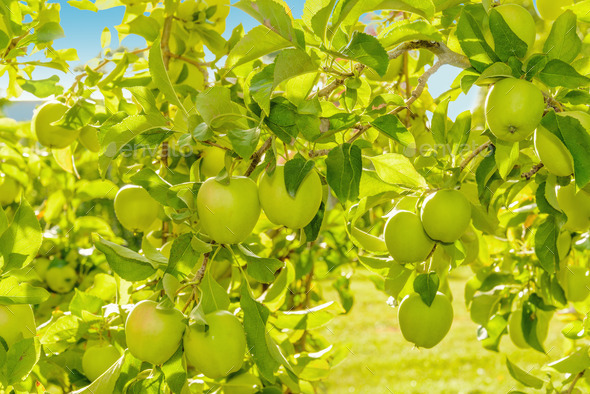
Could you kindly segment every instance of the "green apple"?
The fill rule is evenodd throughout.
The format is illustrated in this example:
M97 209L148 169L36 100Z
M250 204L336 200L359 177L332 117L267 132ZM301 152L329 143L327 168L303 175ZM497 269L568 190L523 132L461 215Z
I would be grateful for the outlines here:
M85 126L80 130L79 141L84 147L92 152L98 152L100 149L100 143L98 138L98 134L97 130L93 127L89 126Z
M186 332L184 336L184 348L186 357L189 363L206 376L213 379L218 379L238 370L242 367L246 349L246 342L244 330L239 319L229 312L220 310L210 313L205 316L207 327L192 325Z
M36 329L35 318L31 306L27 304L15 304L13 305L0 305L0 335L9 347L22 339L31 338L36 335Z
M421 212L421 219L424 228L429 237L435 240L446 243L453 243L463 235L469 226L471 219L471 206L468 199L459 191L455 190L441 190L429 195L424 201Z
M45 280L47 271L51 262L48 258L42 257L37 257L33 262L33 267L40 279Z
M292 229L299 229L305 227L315 216L321 204L323 191L321 181L319 175L313 170L309 172L301 183L294 198L289 194L285 185L284 170L284 166L277 166L272 176L267 173L263 174L259 182L259 192L260 204L264 212L270 221L275 224L285 226Z
M214 241L221 244L234 244L242 242L248 237L254 228L260 215L260 206L257 186L254 181L246 177L232 177L226 185L215 180L215 178L210 178L202 184L197 196L197 211L203 231Z
M126 185L119 190L114 199L114 205L115 213L120 223L129 230L135 232L142 232L148 229L157 218L160 206L158 202L152 198L146 190L139 186L133 185Z
M451 302L447 296L439 292L436 295L430 307L423 302L419 294L415 293L406 296L402 301L399 307L398 314L398 318L402 334L406 340L421 348L432 348L441 341L447 334L451 327L453 319L453 310Z
M217 176L221 170L225 167L225 150L217 147L212 146L210 147L204 148L201 154L201 158L200 171L205 179Z
M252 374L248 373L244 373L231 377L223 386L223 394L254 394L258 392L262 389L262 385L259 378Z
M69 293L74 287L78 280L78 276L76 270L64 261L63 264L55 265L51 264L45 274L45 280L49 288L56 293Z
M525 42L529 50L533 47L536 36L536 26L532 15L522 6L515 4L506 4L492 8L495 10L500 13L500 14L510 29L524 42Z
M590 294L590 272L587 268L578 266L566 266L564 269L565 273L564 278L564 289L567 299L572 302L581 302L586 300Z
M536 7L538 12L542 19L549 21L552 21L556 19L565 11L562 7L567 7L574 4L573 0L536 0Z
M90 381L94 381L113 365L120 357L119 351L113 346L109 344L101 344L99 345L91 346L86 349L82 358L82 362L83 372Z
M182 340L183 334L186 328L184 321L184 316L178 309L158 309L156 302L149 300L145 300L136 304L132 311L128 316L125 325L125 335L128 348L132 355L142 361L148 362L155 365L160 365L166 362L177 350Z
M529 348L530 346L525 339L522 326L522 308L517 308L516 310L512 311L508 319L507 329L508 329L509 336L514 345L520 348ZM551 312L538 311L536 330L536 335L539 343L542 345L545 341L547 337L549 329L549 324L552 316Z
M393 259L399 263L416 263L424 261L433 249L435 243L425 232L420 218L413 212L401 210L394 213L387 222L384 232L384 239L388 250Z
M509 142L517 142L525 139L531 135L539 124L544 112L544 100L540 89L530 82L522 79L506 78L495 83L487 96L485 106L486 120L491 132L499 139Z
M4 206L13 203L19 196L20 190L21 188L19 183L11 177L5 176L0 177L0 205Z
M557 192L557 199L560 209L567 215L567 221L563 227L564 230L575 232L586 231L590 226L590 194L583 189L576 192L576 186L574 182L572 182L566 186L559 186Z
M535 132L534 139L534 144L537 155L548 171L558 176L568 176L572 174L574 170L574 166L573 157L563 142L554 134L539 124Z
M68 109L68 107L62 103L57 101L49 101L36 109L33 116L31 125L40 143L48 148L57 149L62 149L72 144L78 136L80 130L74 130L52 125L52 123L61 119Z

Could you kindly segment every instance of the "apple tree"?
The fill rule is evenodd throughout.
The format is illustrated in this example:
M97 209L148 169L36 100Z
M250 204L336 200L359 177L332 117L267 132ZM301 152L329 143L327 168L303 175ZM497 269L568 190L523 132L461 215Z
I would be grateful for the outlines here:
M469 267L473 275L465 286L465 298L483 348L501 353L502 338L532 352L549 352L544 343L552 320L568 321L562 333L572 346L536 371L526 371L506 358L507 371L522 385L551 392L571 391L588 384L583 377L590 364L589 344L590 276L588 269L590 214L590 66L587 41L589 1L561 0L518 1L404 0L306 0L302 18L297 20L281 0L240 0L233 4L260 23L246 33L240 24L224 37L230 0L95 0L71 0L69 5L99 13L113 7L126 7L117 35L145 38L146 47L110 49L111 31L106 27L101 36L102 55L78 69L69 69L77 50L52 47L62 34L59 3L4 0L0 8L0 74L8 79L7 97L15 98L26 92L48 100L37 108L30 123L0 120L0 386L9 392L137 392L312 393L348 353L323 337L321 326L352 309L355 297L349 287L355 271L367 269L398 317L403 337L420 348L434 348L452 328L453 312L448 276L456 267ZM446 92L435 98L429 93L428 82L443 65L462 70ZM452 120L447 113L459 94L478 88L481 100ZM64 87L58 75L35 80L38 67L74 74L74 84ZM337 290L340 302L326 302L317 282L326 281Z

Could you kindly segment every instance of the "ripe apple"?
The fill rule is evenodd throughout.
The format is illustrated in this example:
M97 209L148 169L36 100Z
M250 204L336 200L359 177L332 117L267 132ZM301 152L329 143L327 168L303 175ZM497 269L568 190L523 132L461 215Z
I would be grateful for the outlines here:
M510 339L518 348L529 348L530 346L526 341L522 328L522 308L517 308L516 310L512 311L508 319L507 327ZM542 345L547 337L549 329L549 324L551 319L552 313L538 310L536 330L536 335L539 343Z
M78 136L80 130L74 130L50 124L59 120L69 108L64 104L57 101L49 101L36 109L33 116L31 125L40 143L48 148L57 149L62 149L73 143Z
M77 283L78 277L76 270L72 267L62 260L64 265L50 265L49 268L45 274L45 280L49 288L56 293L67 293L71 291Z
M254 181L246 177L232 177L226 185L215 180L215 178L210 178L202 184L197 196L197 212L204 232L214 241L221 244L235 244L244 241L252 231L256 224L260 214L260 206L257 186Z
M564 269L565 273L564 278L564 289L567 299L572 302L581 302L587 299L590 294L590 272L587 268L578 266L566 266Z
M574 182L572 182L566 186L559 186L557 192L557 199L560 209L567 215L567 221L562 229L574 232L585 231L590 227L590 194L583 189L576 192L576 187Z
M217 176L221 170L225 167L225 150L217 147L212 146L203 149L201 156L200 171L205 179Z
M534 139L534 144L537 155L548 171L558 176L568 176L572 174L574 170L574 166L573 157L563 142L554 134L539 124L535 132Z
M393 259L399 263L415 263L424 261L433 249L435 243L425 232L420 218L413 212L401 210L397 212L389 218L384 231L384 239L388 250Z
M529 50L533 47L536 36L536 28L534 20L531 14L522 6L515 4L506 4L495 7L494 9L498 11L508 26L521 40L525 42ZM491 48L496 48L493 44Z
M208 325L206 329L198 325L191 325L184 335L184 349L188 362L209 378L217 379L239 370L242 366L246 348L245 334L241 323L237 317L227 311L220 310L210 313L205 316Z
M556 19L565 11L563 8L574 4L573 0L536 0L536 7L538 12L542 19L549 21L552 21Z
M90 126L85 126L80 130L79 141L84 147L92 152L98 152L100 149L100 143L98 137L98 133L96 129Z
M184 321L184 316L178 309L158 309L156 302L149 300L145 300L136 304L134 308L128 316L125 325L125 333L127 345L131 354L140 360L156 365L160 365L167 361L176 351L181 343L183 334L186 328Z
M9 347L22 339L34 337L36 334L36 327L34 315L31 306L27 304L15 304L13 305L0 305L0 335Z
M421 216L423 227L430 238L446 243L453 243L463 235L469 226L471 219L471 206L468 199L460 192L456 190L440 190L428 196L425 200L422 207Z
M540 89L530 82L522 79L506 78L495 83L488 94L485 105L486 121L492 133L499 139L510 142L517 142L525 139L530 136L537 127L542 117L544 109L544 100Z
M113 365L120 357L119 351L113 346L109 344L102 344L88 347L84 353L82 360L82 365L84 373L90 381L94 381Z
M254 394L260 391L262 387L262 385L258 377L252 374L248 373L242 373L227 380L227 381L223 386L223 390L224 394Z
M18 182L11 177L5 176L0 178L0 205L4 206L12 203L18 198L21 188Z
M314 171L309 172L298 188L295 198L291 197L286 188L284 174L284 166L277 166L272 176L267 173L263 174L259 182L259 192L260 204L263 210L270 221L277 225L282 225L294 229L299 229L304 227L309 224L316 214L321 204L323 191L321 181L319 175Z
M120 223L129 230L135 232L142 232L149 228L156 219L159 211L159 203L152 198L146 190L139 186L133 185L126 185L119 190L114 199L114 205L115 213Z
M436 295L430 307L423 302L419 294L416 293L408 295L403 299L399 307L398 314L398 318L402 334L406 340L413 343L418 347L427 348L432 348L442 340L450 330L453 319L453 310L451 302L446 295L439 292Z

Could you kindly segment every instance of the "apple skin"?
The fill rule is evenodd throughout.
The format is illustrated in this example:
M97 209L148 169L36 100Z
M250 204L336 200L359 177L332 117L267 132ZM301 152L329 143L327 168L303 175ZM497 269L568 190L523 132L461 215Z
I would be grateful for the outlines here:
M80 130L72 130L50 124L60 119L69 108L62 103L57 101L49 101L37 108L34 113L31 124L33 130L41 144L46 147L54 149L61 149L65 148L74 142L78 136Z
M78 276L74 268L68 265L65 265L60 267L57 266L51 267L46 271L45 276L45 280L49 288L53 291L57 293L69 293L73 289L77 282Z
M34 337L36 334L36 327L34 315L31 306L27 304L15 304L13 305L0 305L0 335L5 341L9 348L17 342L23 339Z
M540 89L530 82L522 79L506 78L495 83L487 96L485 105L486 121L491 131L498 139L510 142L517 142L525 139L530 136L540 123L544 109L544 100Z
M184 321L184 316L179 310L175 309L165 310L157 309L157 303L150 300L145 300L136 304L134 308L127 318L125 325L125 333L127 345L131 354L140 360L156 365L160 365L166 362L177 350L182 340L183 334L186 328Z
M384 232L384 239L388 250L393 259L399 263L416 263L424 261L433 249L435 243L425 232L420 218L413 212L401 210L391 216L386 224Z
M234 244L242 242L250 235L256 224L260 215L260 206L257 186L254 181L246 177L232 177L227 185L217 182L214 178L210 178L202 184L197 196L197 211L203 230L211 239L220 244Z
M520 348L530 348L530 345L527 343L522 330L522 308L518 308L509 315L507 327L510 338L514 345ZM549 325L551 319L552 313L543 311L539 311L537 321L536 332L537 338L540 344L543 344L548 335Z
M565 270L564 281L564 289L567 299L572 302L581 302L586 300L590 294L590 273L587 268L576 266L567 266L563 269Z
M225 167L225 150L215 147L208 147L203 150L201 155L202 157L200 167L200 171L205 179L217 176L221 170Z
M102 345L89 346L86 350L82 358L82 365L84 373L90 381L94 381L113 365L120 357L119 351L113 346L109 344L100 344Z
M511 30L523 41L526 43L529 50L533 47L536 36L536 26L532 15L522 6L515 4L506 4L493 8L498 11Z
M205 315L208 326L207 331L200 331L197 325L190 326L186 331L184 337L184 348L186 357L189 363L206 376L213 379L221 378L241 369L246 351L246 342L244 330L239 319L227 311L220 310Z
M18 182L11 177L5 176L0 179L1 180L0 187L0 205L4 206L12 203L18 198L20 191L20 186Z
M445 243L453 243L463 235L468 228L471 220L471 206L468 199L460 192L456 190L440 190L428 196L423 203L421 214L421 218L424 229L430 238Z
M260 391L262 387L262 385L258 377L249 373L242 373L227 380L227 381L223 386L223 394L254 394Z
M453 310L451 302L446 295L439 292L436 295L430 307L423 302L419 294L415 293L406 296L402 301L399 307L398 314L398 318L402 334L406 340L421 348L431 348L438 344L447 334L451 327L453 319Z
M157 218L160 206L158 202L152 198L146 190L139 186L133 185L127 185L118 190L114 200L114 205L115 213L120 223L129 230L135 232L142 232L148 229Z
M79 141L84 147L92 152L98 152L100 149L100 143L98 137L98 133L96 129L90 126L85 126L80 130Z
M563 227L564 230L575 232L579 232L587 230L590 226L590 194L583 189L576 192L576 187L574 182L572 182L566 186L559 186L557 192L557 199L560 209L567 215L567 221Z
M552 21L556 19L565 11L562 7L570 6L574 4L573 0L536 0L536 6L538 13L541 17L543 19L547 21Z
M574 164L572 155L562 141L554 134L542 126L540 124L535 131L534 140L535 151L546 169L551 173L558 176L568 176L572 174L574 170Z
M284 171L284 166L277 166L272 176L267 173L263 174L259 182L259 194L260 204L263 210L270 221L277 225L282 225L292 229L299 229L305 227L315 216L321 204L323 192L322 185L319 175L313 170L309 172L298 188L295 198L291 197L285 186Z

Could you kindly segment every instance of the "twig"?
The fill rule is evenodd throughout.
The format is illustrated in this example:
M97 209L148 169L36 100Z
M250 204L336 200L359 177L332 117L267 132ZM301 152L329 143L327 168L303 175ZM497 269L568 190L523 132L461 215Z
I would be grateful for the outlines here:
M525 180L530 180L540 169L544 167L544 164L540 162L540 163L534 165L530 171L521 174L521 177L527 179Z
M195 286L199 285L201 281L204 276L209 260L210 252L208 252L203 255L204 257L202 265L199 269L190 283L182 287L183 288L187 287L187 285L191 285L193 287L190 295L182 310L183 313L185 313L188 307L195 298Z
M317 92L316 96L319 97L327 97L336 89L340 86L344 84L344 79L336 79L329 84L318 91Z
M547 104L557 112L562 112L563 110L561 103L560 103L547 93L543 92L543 95Z
M453 66L465 69L471 67L469 60L466 56L455 52L449 49L444 43L424 40L419 40L415 41L407 41L388 53L390 59L395 59L408 51L418 49L427 49L438 57L440 61Z
M582 371L578 373L573 380L566 393L569 394L571 394L573 391L579 379L584 375L584 371Z
M372 126L369 124L364 124L364 125L359 123L354 126L354 129L357 131L345 142L350 144L352 143L368 130ZM323 156L327 155L332 149L322 149L320 150L312 150L308 152L308 156L311 158Z
M489 141L485 143L476 148L470 155L461 162L460 167L460 171L463 171L475 157L476 157L483 151L492 145L491 141Z
M272 143L272 137L269 137L259 149L251 156L251 160L252 160L245 174L246 177L250 176L254 170L255 170L263 156L266 151L271 147Z
M400 106L389 112L389 113L394 115L400 112L405 109L409 109L409 106L415 102L419 98L423 92L429 79L442 65L446 64L439 60L432 66L427 70L418 78L418 83L416 87L412 92L410 96L405 100L405 106Z

